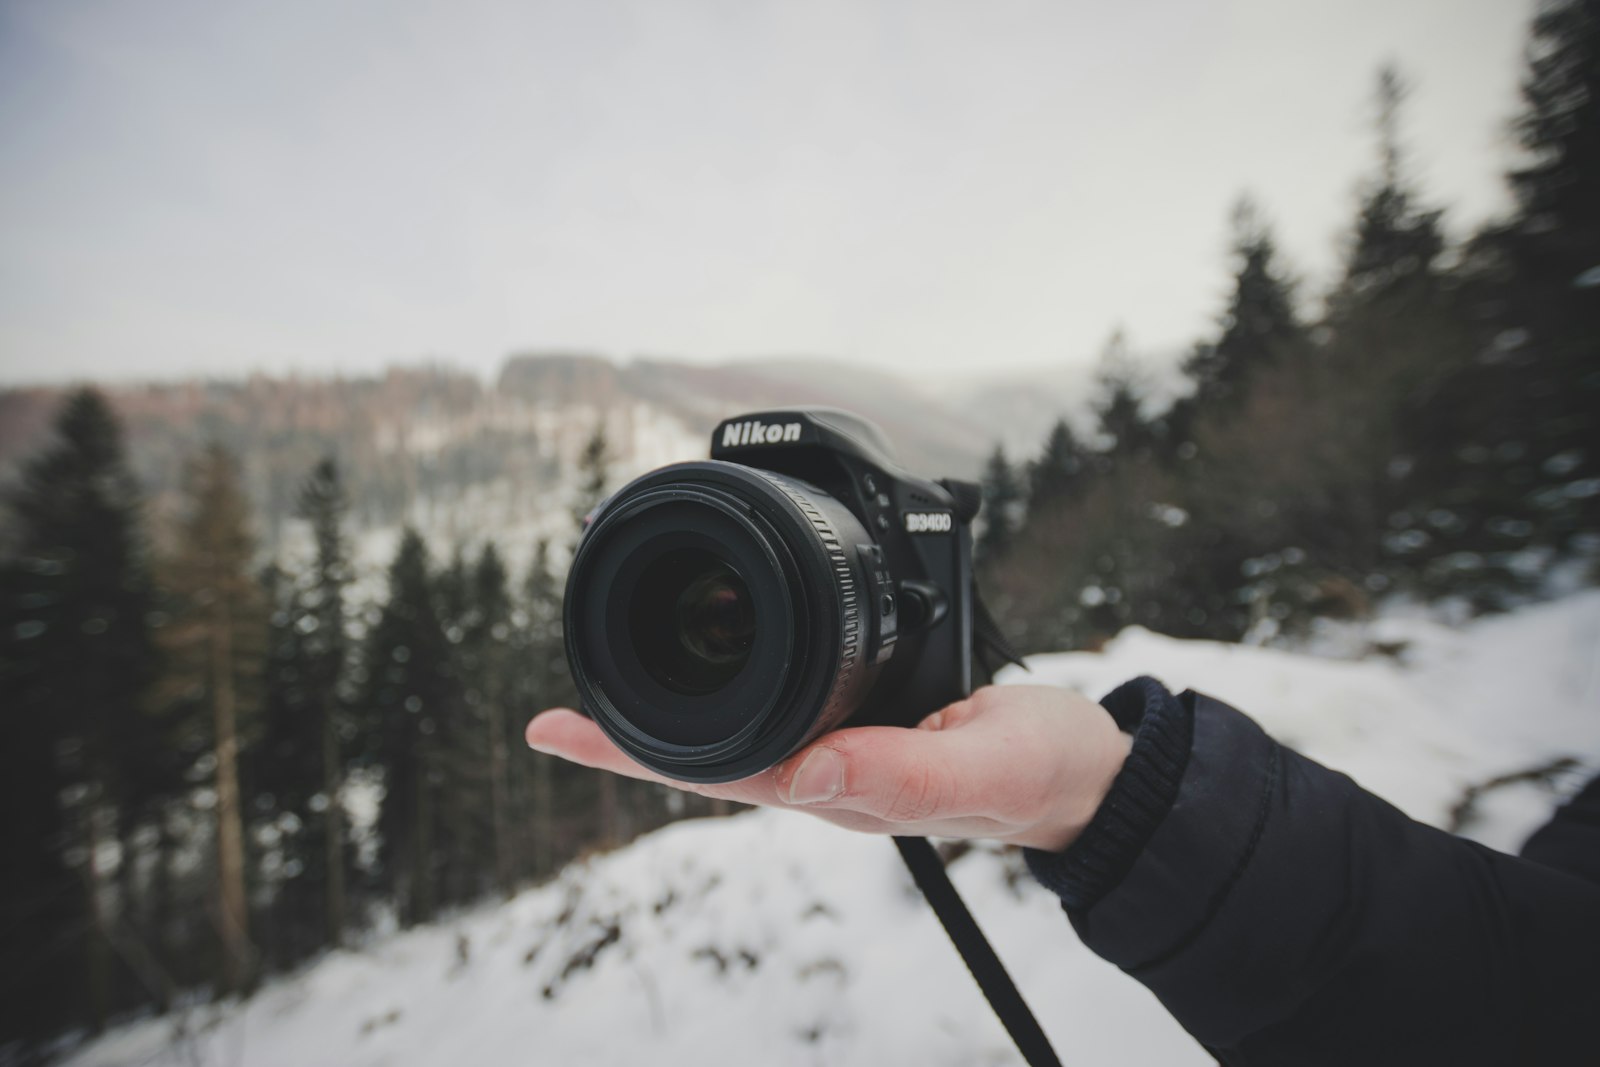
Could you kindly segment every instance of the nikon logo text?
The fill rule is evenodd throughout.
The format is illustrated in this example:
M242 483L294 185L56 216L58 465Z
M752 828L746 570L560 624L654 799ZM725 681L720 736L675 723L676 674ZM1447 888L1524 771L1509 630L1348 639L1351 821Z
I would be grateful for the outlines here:
M946 533L952 531L953 519L951 512L907 512L904 516L906 530L910 533Z
M725 448L799 441L801 432L801 424L797 422L768 425L756 420L725 424L722 434L721 446Z

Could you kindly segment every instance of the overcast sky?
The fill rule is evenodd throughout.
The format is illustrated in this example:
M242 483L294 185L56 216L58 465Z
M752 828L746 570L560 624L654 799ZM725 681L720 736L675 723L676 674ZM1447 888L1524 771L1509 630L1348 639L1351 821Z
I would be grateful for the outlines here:
M510 350L556 348L708 360L764 354L827 354L907 372L1027 367L1092 359L1114 324L1124 324L1136 351L1172 352L1209 327L1227 287L1226 224L1230 201L1250 189L1275 223L1290 261L1315 283L1332 271L1361 176L1371 170L1370 103L1377 64L1392 57L1416 85L1404 123L1422 186L1460 229L1498 210L1528 5L1520 0L1164 0L1152 2L624 0L437 2L7 1L0 5L0 381L285 370L362 372L394 360L438 357L489 373Z

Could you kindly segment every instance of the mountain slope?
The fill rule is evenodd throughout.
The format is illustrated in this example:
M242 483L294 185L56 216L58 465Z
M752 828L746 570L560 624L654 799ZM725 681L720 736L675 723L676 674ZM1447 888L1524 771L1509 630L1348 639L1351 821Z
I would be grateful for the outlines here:
M275 981L248 1003L191 1009L180 1019L188 1034L175 1040L172 1020L147 1020L122 1027L70 1058L71 1067L200 1064L254 1065L609 1064L999 1064L1019 1061L886 840L854 835L792 813L758 812L727 819L674 825L617 852L572 865L554 882L428 928L382 937L360 951L331 953L297 976ZM1318 655L1169 639L1137 630L1125 632L1102 652L1039 657L1005 680L1076 685L1096 694L1137 673L1154 673L1173 687L1196 686L1239 705L1313 757L1344 770L1420 819L1444 825L1469 785L1572 755L1594 774L1600 758L1600 591L1455 629L1419 618L1391 618L1325 633ZM1140 986L1081 947L1051 896L1030 881L1014 854L979 846L952 864L953 876L1068 1063L1202 1064L1211 1062ZM1524 782L1485 793L1467 832L1493 846L1512 849L1557 801L1550 785ZM1559 789L1577 785L1577 772L1558 778Z
M126 427L131 463L150 500L158 540L178 506L185 464L202 444L214 440L239 455L260 541L269 552L295 548L298 526L291 520L299 489L311 467L325 455L336 455L342 467L357 531L375 536L374 551L358 550L358 570L377 574L387 561L381 554L405 523L417 527L440 552L493 537L520 571L540 537L562 547L572 538L580 453L598 427L606 431L612 485L664 463L705 457L713 425L740 410L811 405L846 407L879 423L892 441L901 466L922 476L975 478L997 439L1017 440L1016 457L1034 451L1059 412L1085 405L1083 397L1066 388L1035 386L1024 405L1010 392L999 406L977 404L978 392L935 399L928 384L820 359L756 360L710 366L654 359L620 363L581 353L537 353L509 357L495 381L487 383L445 366L393 367L379 376L343 379L253 376L248 379L106 386L104 390ZM45 444L65 387L0 389L0 490L15 478L27 457Z

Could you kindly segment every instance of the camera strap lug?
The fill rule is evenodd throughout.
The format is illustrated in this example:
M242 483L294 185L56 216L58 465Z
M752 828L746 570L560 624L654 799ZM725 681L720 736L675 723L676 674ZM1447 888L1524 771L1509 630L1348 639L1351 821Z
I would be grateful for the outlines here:
M1019 653L1011 643L981 597L974 582L971 593L973 632L973 657L976 667L991 680L1000 668L1009 662L1025 670L1029 669Z

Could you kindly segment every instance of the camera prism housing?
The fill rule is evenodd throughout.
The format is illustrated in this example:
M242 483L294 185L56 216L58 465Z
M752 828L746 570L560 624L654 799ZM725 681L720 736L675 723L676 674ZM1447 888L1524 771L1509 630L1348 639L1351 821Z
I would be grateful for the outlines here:
M564 608L566 650L583 709L635 762L682 782L716 783L741 779L769 768L824 732L846 725L910 725L972 690L973 588L970 522L978 508L978 488L969 482L923 480L897 469L881 431L860 417L832 409L800 408L744 414L724 421L713 432L710 460L669 465L638 477L601 504L590 517L569 571Z

